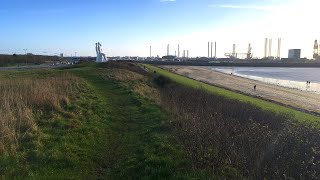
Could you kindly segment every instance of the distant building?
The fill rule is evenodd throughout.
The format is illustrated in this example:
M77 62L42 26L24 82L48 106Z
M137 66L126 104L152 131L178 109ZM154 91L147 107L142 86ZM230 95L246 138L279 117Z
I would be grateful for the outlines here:
M291 59L300 59L301 55L301 49L290 49L288 54L288 58Z
M178 58L176 56L168 55L169 56L164 56L163 55L162 60L167 61L174 61Z

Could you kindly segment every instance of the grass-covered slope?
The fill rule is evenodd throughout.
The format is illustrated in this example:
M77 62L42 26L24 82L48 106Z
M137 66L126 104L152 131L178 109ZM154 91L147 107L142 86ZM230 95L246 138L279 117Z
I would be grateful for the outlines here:
M50 70L0 72L0 92L6 95L0 95L0 148L0 179L245 179L288 179L293 178L316 179L320 177L320 130L307 123L300 123L293 121L291 116L275 113L259 107L255 104L242 101L230 97L220 96L226 92L222 88L220 94L209 92L207 88L193 81L189 86L182 85L185 79L178 83L158 74L167 73L157 68L157 73L148 72L133 63L112 61L105 64L90 63ZM182 77L173 75L173 79Z
M68 82L76 89L72 95L64 94L69 100L56 107L36 106L32 104L28 107L36 130L24 130L20 123L26 121L26 117L22 117L12 125L12 129L16 134L17 142L11 143L15 145L14 153L7 145L0 154L0 177L9 179L16 178L27 178L44 179L48 178L61 179L71 178L76 179L95 179L99 178L112 179L148 178L152 179L185 176L183 153L170 143L168 143L167 132L161 128L168 119L167 113L153 102L133 91L137 89L146 94L153 92L145 86L144 76L130 71L97 68L94 64L73 69L18 72L4 72L0 75L2 78L15 77L16 80L25 79L23 86L30 87L31 91L42 91L39 85L46 89L54 88L49 85L41 83L59 74L68 72L71 77L77 77L77 81L72 79ZM43 94L35 92L35 94L30 94L36 101ZM21 100L29 104L30 96ZM67 90L68 86L63 86L59 90ZM2 131L1 138L9 134ZM11 82L14 88L18 82ZM49 99L54 94L47 94ZM5 109L3 113L10 113ZM24 93L19 91L17 95Z
M271 111L275 112L279 114L291 114L295 117L294 118L300 121L306 121L310 122L319 121L320 117L319 117L302 112L286 107L270 102L255 98L227 90L217 87L198 81L175 74L157 67L149 65L144 65L147 67L152 71L155 71L160 74L170 78L171 79L179 83L180 84L195 88L200 88L205 90L216 95L220 95L229 98L239 100L245 102L249 102L256 106L261 108L262 109L267 111Z
M240 179L244 177L251 179L274 179L291 178L296 179L302 177L306 179L318 179L320 176L320 153L318 150L320 146L320 130L308 123L302 123L292 120L292 116L278 115L268 111L263 111L259 108L249 103L240 102L240 101L226 98L222 96L215 96L205 91L173 83L166 81L160 75L157 82L163 86L160 90L161 104L164 107L175 116L175 121L170 124L174 130L176 143L182 146L187 153L192 163L190 166L195 169L206 169L213 174L218 175L222 174L230 179Z

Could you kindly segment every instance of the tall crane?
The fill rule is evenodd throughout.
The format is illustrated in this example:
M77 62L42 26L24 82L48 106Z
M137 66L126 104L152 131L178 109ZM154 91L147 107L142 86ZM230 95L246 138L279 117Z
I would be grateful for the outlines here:
M250 43L249 42L248 49L246 56L246 59L252 59L253 54L252 53L252 48Z
M316 60L320 59L319 50L319 45L317 40L315 40L314 45L314 51L313 58Z
M230 58L231 59L237 59L238 54L236 52L236 46L237 45L233 44L233 49L232 53L225 53L225 56Z
M252 48L250 43L249 42L247 53L236 53L236 46L237 45L233 44L233 52L231 53L225 53L225 56L230 58L231 59L237 59L239 55L240 56L243 56L241 57L245 56L247 60L248 59L252 59L253 54L252 53Z

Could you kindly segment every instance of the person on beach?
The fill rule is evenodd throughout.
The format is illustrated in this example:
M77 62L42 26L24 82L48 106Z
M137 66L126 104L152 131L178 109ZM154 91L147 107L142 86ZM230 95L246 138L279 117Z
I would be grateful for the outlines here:
M256 91L256 85L254 85L254 91Z

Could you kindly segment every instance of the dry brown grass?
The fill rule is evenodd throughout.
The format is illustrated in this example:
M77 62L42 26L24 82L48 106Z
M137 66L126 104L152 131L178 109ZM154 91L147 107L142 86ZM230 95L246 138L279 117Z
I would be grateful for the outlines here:
M144 79L143 75L141 75L137 73L130 71L122 69L108 69L108 70L100 74L106 79L110 79L122 82L126 82L141 81Z
M160 87L161 104L172 114L175 120L170 124L173 130L175 142L185 149L190 159L192 168L195 169L206 169L212 171L213 174L231 175L230 179L243 179L243 177L250 179L320 179L320 129L311 125L295 122L290 115L278 115L271 112L264 111L251 104L241 102L210 94L202 90L198 90L179 85L166 81L164 77L156 77L155 81Z
M115 69L108 69L108 70L101 73L101 75L104 79L111 80L122 83L123 86L129 86L130 90L132 88L134 92L138 93L138 94L147 99L153 100L154 101L158 103L160 102L160 92L149 83L148 79L145 78L143 74L141 74L138 72L134 72L129 70L123 69L118 69L118 67Z
M48 111L56 110L69 103L70 99L75 93L77 88L74 86L81 80L78 78L67 74L63 74L58 76L42 79L32 77L28 77L17 79L0 80L0 154L14 154L19 146L20 140L25 137L36 133L38 129L36 121L36 112L47 110Z
M138 93L138 94L147 99L148 99L152 100L158 104L160 104L160 94L159 90L155 88L144 83L137 83L139 84L135 84L133 87L134 92Z

